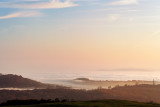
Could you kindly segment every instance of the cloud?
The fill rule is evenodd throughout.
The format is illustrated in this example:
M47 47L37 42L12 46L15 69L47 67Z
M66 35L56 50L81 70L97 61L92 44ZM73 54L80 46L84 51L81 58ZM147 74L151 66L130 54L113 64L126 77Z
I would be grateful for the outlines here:
M2 8L14 8L29 9L47 9L58 8L62 8L71 7L78 6L78 4L74 4L73 2L69 1L63 1L63 2L59 0L51 0L47 2L38 2L34 3L36 2L32 3L34 2L30 3L13 3L15 2L1 3L0 6ZM29 1L31 0L26 0Z
M96 1L100 1L98 0L69 0L72 1L81 1L79 2L84 1L91 2Z
M129 21L132 22L134 21L134 18L129 18Z
M14 2L25 1L30 1L28 2L35 1L41 1L39 0L11 0Z
M34 11L26 11L22 12L18 12L9 14L4 16L0 16L0 19L7 19L11 18L24 17L29 17L38 16L42 15L38 12Z
M160 31L158 30L154 32L153 31L152 36L159 36L160 35Z
M136 0L120 0L116 1L109 3L109 5L127 5L138 4L138 1Z
M99 69L95 71L156 71L152 69L147 69L139 68L122 68L118 69Z
M39 0L22 0L25 1L41 1Z
M119 14L109 14L107 17L107 21L110 22L114 22L118 20L120 16Z

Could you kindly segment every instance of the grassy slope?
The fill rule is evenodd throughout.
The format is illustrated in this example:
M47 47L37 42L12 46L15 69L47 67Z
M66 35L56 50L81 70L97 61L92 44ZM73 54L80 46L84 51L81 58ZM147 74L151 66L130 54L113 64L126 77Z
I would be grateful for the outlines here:
M44 104L34 105L18 106L6 106L9 107L160 107L160 105L156 104L148 103L141 103L129 101L117 100L106 100L104 101L95 101L79 102L72 102L58 103Z

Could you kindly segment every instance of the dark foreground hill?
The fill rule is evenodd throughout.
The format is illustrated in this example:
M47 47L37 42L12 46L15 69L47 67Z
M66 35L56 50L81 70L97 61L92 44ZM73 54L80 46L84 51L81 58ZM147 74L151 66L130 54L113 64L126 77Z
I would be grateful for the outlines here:
M38 100L43 99L53 99L57 98L62 99L66 99L70 101L86 101L97 100L112 99L125 100L143 102L151 102L160 103L160 85L139 85L135 86L132 86L118 87L111 89L105 89L87 90L68 89L60 88L62 89L45 89L27 90L20 91L12 90L1 90L0 93L0 101L1 103L6 101L9 100L13 100L17 99L17 100L36 99Z
M77 102L59 102L49 103L45 103L30 105L21 105L21 107L160 107L160 105L159 104L149 103L140 103L131 101L119 100L105 100L101 101L93 101ZM18 105L16 106L6 106L9 107L19 107Z

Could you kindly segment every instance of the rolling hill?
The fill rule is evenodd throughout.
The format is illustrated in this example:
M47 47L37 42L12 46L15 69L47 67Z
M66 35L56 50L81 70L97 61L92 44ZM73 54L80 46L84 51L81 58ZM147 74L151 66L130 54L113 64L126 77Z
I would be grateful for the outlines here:
M10 74L4 75L0 74L0 88L33 88L33 89L37 88L35 89L39 88L43 89L44 88L52 88L50 89L55 88L59 88L64 86L61 86L53 84L47 84L43 83L33 80L26 78L25 78L21 76Z

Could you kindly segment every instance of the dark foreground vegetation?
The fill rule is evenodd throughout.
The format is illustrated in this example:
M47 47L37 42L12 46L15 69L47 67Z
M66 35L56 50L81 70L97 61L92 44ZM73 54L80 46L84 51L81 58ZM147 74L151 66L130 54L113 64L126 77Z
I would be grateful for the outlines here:
M53 103L62 102L60 103L64 102L68 102L67 101L66 99L61 100L58 98L57 98L54 100L50 99L46 100L43 99L39 100L34 99L24 100L9 100L5 102L0 104L0 106L7 106L20 105L27 105L40 104L49 103Z
M151 103L143 103L130 101L120 100L109 100L93 101L87 101L75 102L71 101L73 102L68 102L65 100L60 101L59 99L54 99L56 100L51 101L53 100L17 100L9 101L3 104L0 105L3 107L160 107L160 105L159 104Z
M17 99L18 100L37 99L37 100L44 99L52 99L59 98L60 100L64 99L68 99L70 101L74 100L75 101L86 101L97 100L112 99L125 100L143 102L151 102L160 103L160 85L139 85L135 86L132 86L116 87L112 89L103 89L87 90L69 89L45 89L27 90L21 90L23 91L17 90L0 90L0 103L5 102L9 100L13 100Z

